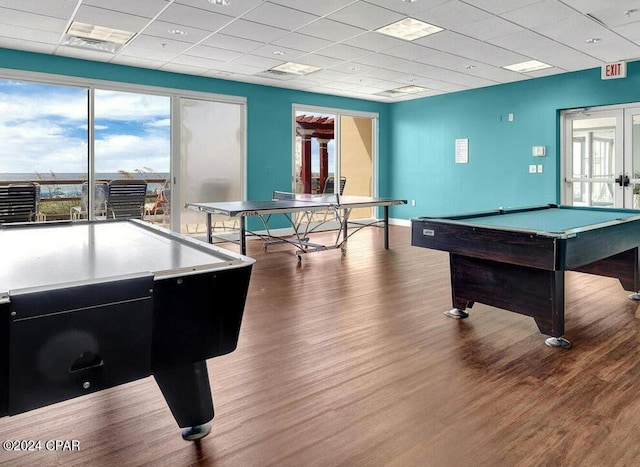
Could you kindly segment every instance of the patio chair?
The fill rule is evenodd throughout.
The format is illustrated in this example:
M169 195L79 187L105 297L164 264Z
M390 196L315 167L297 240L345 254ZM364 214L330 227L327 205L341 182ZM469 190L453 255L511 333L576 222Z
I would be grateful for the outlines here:
M146 218L151 222L157 221L157 216L162 215L161 224L169 224L171 204L171 185L170 181L166 181L160 190L157 195L156 201L152 203L145 203L144 209Z
M40 215L38 209L40 193L40 186L36 183L28 183L24 184L13 184L0 186L0 223L24 222L28 222L40 220L45 220L44 216Z
M146 181L142 180L116 179L109 182L109 186L106 210L107 216L114 219L129 218L143 219L147 187Z
M324 185L323 194L330 194L335 193L335 179L333 176L329 176L326 180ZM346 184L346 177L342 176L340 178L339 194L342 195Z
M94 196L93 200L94 212L96 216L106 216L106 206L109 189L109 186L107 182L96 182L94 186ZM80 206L73 206L70 210L70 219L75 220L85 218L88 216L88 183L84 182L81 187L81 195Z

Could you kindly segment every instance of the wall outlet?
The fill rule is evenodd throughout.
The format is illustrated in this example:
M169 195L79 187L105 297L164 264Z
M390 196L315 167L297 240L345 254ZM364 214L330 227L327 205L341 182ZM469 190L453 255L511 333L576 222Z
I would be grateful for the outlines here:
M537 169L536 165L529 165L529 173L537 173Z

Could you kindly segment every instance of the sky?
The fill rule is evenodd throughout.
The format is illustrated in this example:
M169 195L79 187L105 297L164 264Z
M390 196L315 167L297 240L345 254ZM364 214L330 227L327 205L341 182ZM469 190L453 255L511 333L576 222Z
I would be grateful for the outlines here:
M0 179L3 173L51 173L86 172L87 162L88 92L86 88L52 85L0 79L0 170ZM164 173L169 172L170 156L170 101L169 97L101 90L95 90L95 136L96 172L138 171Z

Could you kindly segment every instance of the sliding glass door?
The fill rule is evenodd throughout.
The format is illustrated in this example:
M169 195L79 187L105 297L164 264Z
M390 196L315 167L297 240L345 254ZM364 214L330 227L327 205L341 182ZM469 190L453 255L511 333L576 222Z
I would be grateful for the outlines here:
M73 85L48 84L18 79L0 79L0 184L38 182L41 191L39 220L88 219L106 218L104 206L108 182L112 180L131 180L140 187L140 179L146 182L146 207L142 210L145 221L161 223L175 230L190 233L205 232L204 215L181 208L186 202L244 199L245 161L245 99L185 91L178 94L173 90L130 85L109 89L83 84L81 79L66 77ZM222 222L224 228L233 227L233 222ZM95 209L86 209L92 203Z
M297 193L340 193L345 195L376 196L375 182L376 142L377 114L362 114L339 110L311 108L294 106L294 131L295 143L293 158L293 191ZM369 218L375 216L371 208L353 210L350 219Z

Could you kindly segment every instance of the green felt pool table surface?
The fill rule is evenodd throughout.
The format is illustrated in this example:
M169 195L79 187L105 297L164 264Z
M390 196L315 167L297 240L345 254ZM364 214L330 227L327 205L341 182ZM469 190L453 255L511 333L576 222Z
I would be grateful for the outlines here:
M445 218L466 224L500 229L530 231L540 234L544 233L555 234L569 234L576 230L582 230L586 228L595 228L601 225L614 221L628 220L640 218L640 211L634 210L561 206L551 206L539 208L507 210L481 214L456 216Z

